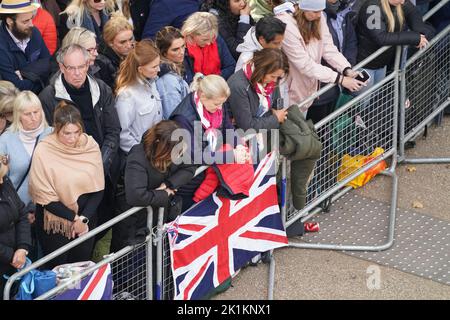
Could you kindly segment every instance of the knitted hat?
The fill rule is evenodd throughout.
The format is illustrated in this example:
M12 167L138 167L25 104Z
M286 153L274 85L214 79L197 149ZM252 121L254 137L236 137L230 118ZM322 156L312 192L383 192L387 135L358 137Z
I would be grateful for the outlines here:
M25 13L32 12L40 7L40 5L41 4L32 2L29 0L2 0L0 6L0 14L12 14Z
M300 9L307 11L321 11L325 9L326 7L326 0L301 0L297 1L298 4Z

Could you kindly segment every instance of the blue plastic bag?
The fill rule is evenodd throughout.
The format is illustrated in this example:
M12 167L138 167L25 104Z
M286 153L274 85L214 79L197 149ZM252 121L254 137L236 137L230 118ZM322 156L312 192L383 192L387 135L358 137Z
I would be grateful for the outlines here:
M33 269L21 278L19 287L18 292L16 296L16 300L32 300L36 298L50 290L56 286L56 273L50 270L41 271ZM30 265L31 265L31 261L27 258L25 265L22 269Z

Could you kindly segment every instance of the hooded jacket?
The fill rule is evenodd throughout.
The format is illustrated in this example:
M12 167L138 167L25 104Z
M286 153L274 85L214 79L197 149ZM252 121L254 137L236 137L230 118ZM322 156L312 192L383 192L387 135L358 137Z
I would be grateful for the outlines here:
M235 72L243 68L243 65L251 59L253 58L253 54L254 52L262 50L263 48L256 37L255 27L251 27L246 34L243 39L244 39L243 43L239 44L235 50L240 54L236 64Z
M322 145L311 121L305 121L304 117L297 105L292 105L288 110L288 119L280 126L280 153L288 158L291 162L291 187L293 203L295 209L300 210L305 206L306 202L307 188L309 180L314 169L315 164L321 153Z

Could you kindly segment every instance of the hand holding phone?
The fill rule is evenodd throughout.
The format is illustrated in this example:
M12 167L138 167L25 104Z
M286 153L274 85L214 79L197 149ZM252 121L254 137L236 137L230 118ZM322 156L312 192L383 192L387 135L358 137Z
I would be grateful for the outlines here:
M359 75L356 77L354 78L359 81L364 82L368 81L371 77L369 73L365 70L363 68L360 72L359 70Z

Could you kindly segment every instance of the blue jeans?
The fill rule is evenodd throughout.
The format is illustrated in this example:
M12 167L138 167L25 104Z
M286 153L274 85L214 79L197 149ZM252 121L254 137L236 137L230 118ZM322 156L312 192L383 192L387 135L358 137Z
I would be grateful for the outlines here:
M371 76L366 87L365 87L358 92L358 95L362 94L368 90L373 86L381 81L385 78L387 70L386 65L385 67L378 69L365 69L370 75Z

